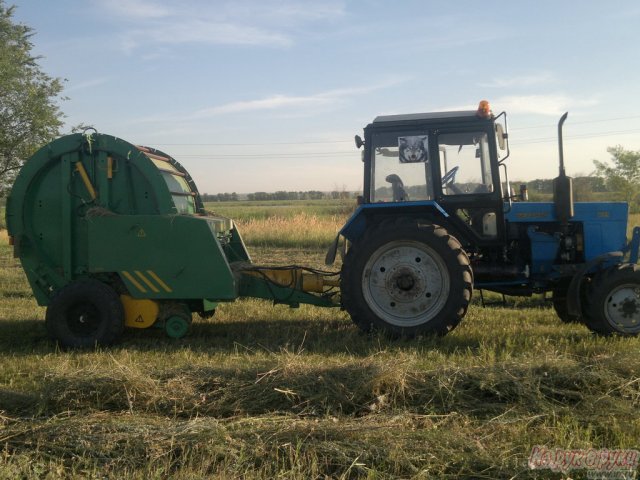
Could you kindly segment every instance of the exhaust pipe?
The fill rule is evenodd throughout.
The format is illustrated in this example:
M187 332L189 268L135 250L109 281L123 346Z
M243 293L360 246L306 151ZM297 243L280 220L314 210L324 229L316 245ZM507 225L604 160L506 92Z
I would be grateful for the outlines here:
M569 219L574 216L574 206L572 186L572 179L566 175L564 163L562 127L569 113L565 112L561 118L558 125L559 159L559 176L553 180L553 195L556 214L565 234L568 227Z

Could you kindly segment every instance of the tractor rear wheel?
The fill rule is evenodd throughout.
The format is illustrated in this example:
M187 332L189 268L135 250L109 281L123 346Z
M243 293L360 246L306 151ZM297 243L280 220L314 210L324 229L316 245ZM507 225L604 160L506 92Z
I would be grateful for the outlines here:
M628 336L637 336L640 332L640 266L633 264L622 264L604 270L596 274L591 283L588 295L583 308L585 324L594 332L604 335L618 334Z
M58 291L52 299L47 309L45 322L49 336L63 347L74 348L90 348L98 345L105 346L116 342L122 334L124 329L124 309L118 294L109 286L99 281L92 279L73 281Z
M342 304L358 327L365 331L380 330L392 336L412 337L421 334L443 335L455 328L465 315L472 295L473 279L468 257L457 240L442 227L434 224L405 219L383 221L367 230L362 237L351 246L344 260L341 275Z

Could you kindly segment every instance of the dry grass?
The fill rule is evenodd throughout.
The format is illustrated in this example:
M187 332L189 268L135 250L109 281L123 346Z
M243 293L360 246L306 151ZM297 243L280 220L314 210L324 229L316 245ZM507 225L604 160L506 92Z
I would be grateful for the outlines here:
M475 302L462 324L447 337L399 341L360 334L343 311L302 306L299 310L250 299L220 306L214 319L196 321L189 337L174 341L153 330L129 332L118 347L88 352L61 352L47 340L42 319L45 311L35 305L23 275L2 236L0 248L0 478L316 478L561 478L561 473L527 470L527 458L533 444L567 448L637 448L640 429L640 339L595 337L583 326L561 324L541 298L509 300L507 308L482 308ZM250 248L255 262L321 264L324 251L307 246L275 248L265 241L262 247ZM275 224L283 231L292 231L314 223L308 218L294 215ZM333 223L329 216L316 216L318 230ZM272 224L255 221L255 236L260 239L259 227L273 229ZM245 237L252 235L249 224L240 226Z
M322 216L300 212L291 217L282 217L278 216L265 218L253 218L237 221L238 227L246 243L251 246L323 249L329 246L347 219L343 216Z

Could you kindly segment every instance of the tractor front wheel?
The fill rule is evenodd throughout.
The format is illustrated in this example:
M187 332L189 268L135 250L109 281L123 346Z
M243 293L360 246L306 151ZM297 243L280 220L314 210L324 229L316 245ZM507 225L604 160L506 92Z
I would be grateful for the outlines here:
M73 281L59 290L51 300L46 312L46 327L50 337L64 347L73 348L90 348L98 345L105 346L116 342L122 334L124 329L124 309L118 294L109 286L99 281L92 279Z
M472 295L473 280L468 258L458 241L440 226L411 220L386 220L367 230L359 241L353 244L346 255L342 270L341 281L342 304L356 324L364 331L375 329L383 331L393 336L412 337L421 334L432 334L443 335L455 328L465 315Z
M560 320L565 323L575 323L580 322L580 318L577 316L569 314L567 299L567 293L570 282L570 279L565 279L553 288L552 297L553 307Z
M591 283L589 292L583 309L585 324L594 332L604 335L618 334L628 336L637 336L640 332L640 266L633 264L622 264L604 270L596 274Z

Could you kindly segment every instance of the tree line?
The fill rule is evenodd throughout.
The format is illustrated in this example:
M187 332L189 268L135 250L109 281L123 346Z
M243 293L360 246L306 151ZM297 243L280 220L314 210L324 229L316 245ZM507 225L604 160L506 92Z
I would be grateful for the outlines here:
M257 192L246 194L246 198L241 198L249 201L261 201L284 200L301 200L346 199L355 198L357 193L342 191L321 192L323 191L309 190L311 191L277 191L272 193L268 192ZM235 192L230 193L206 194L201 195L204 202L237 201L241 200L240 196Z

